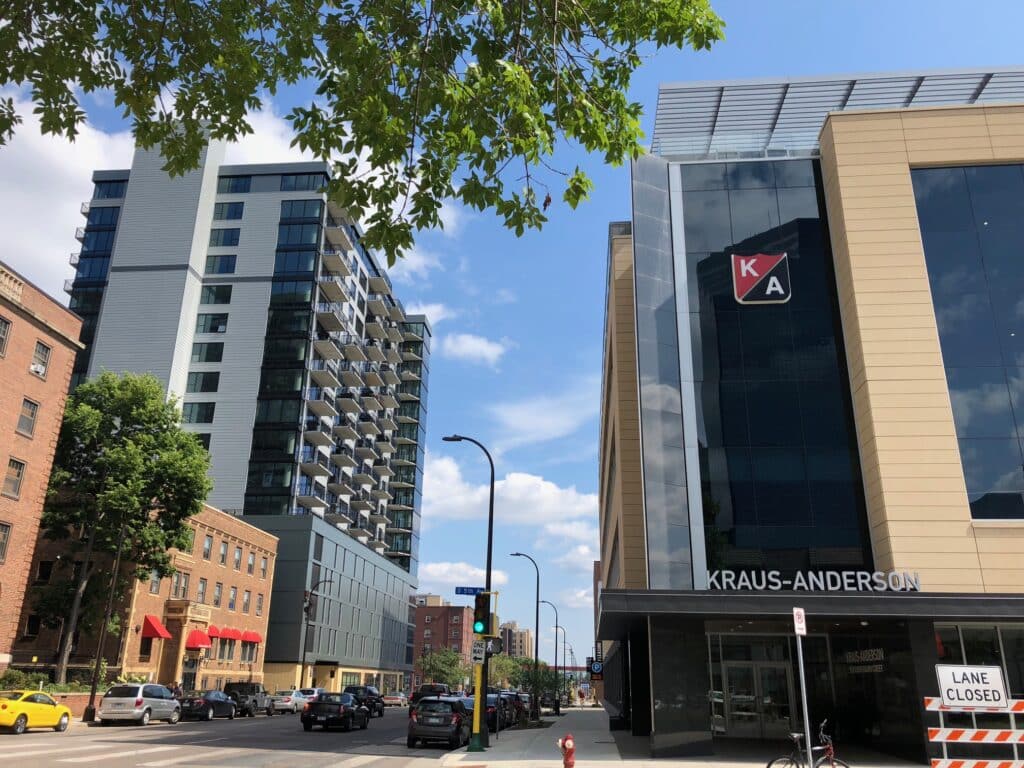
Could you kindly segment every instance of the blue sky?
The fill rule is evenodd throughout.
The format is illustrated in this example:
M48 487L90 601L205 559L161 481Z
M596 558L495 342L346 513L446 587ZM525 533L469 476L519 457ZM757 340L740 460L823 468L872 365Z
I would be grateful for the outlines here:
M407 305L426 306L434 321L435 338L430 382L428 459L421 552L421 586L454 600L454 585L483 583L487 465L473 445L441 443L441 435L458 432L476 437L495 450L499 488L494 554L502 617L533 626L533 569L527 561L508 557L516 549L534 554L542 569L542 596L557 604L580 663L593 645L591 563L597 549L597 443L607 224L629 216L628 170L605 167L599 159L565 148L554 159L564 169L579 163L596 181L592 199L574 212L556 202L545 230L517 239L491 215L449 209L447 232L422 234L410 261L394 273L396 292ZM659 82L1019 64L1020 31L1024 26L1024 3L987 0L972 4L942 0L903 0L891 2L723 0L713 5L727 23L725 40L708 53L664 52L652 55L635 77L631 96L644 105L649 133ZM30 114L15 141L0 151L0 220L8 245L1 258L58 296L63 279L72 275L66 255L77 248L72 234L81 221L76 208L90 195L89 172L96 167L128 167L132 140L106 97L86 101L91 123L74 147L39 136ZM298 158L287 150L287 127L280 118L292 105L284 96L254 117L257 136L228 155L234 163ZM543 605L542 658L552 659L552 611ZM310 93L294 88L286 98L306 98Z

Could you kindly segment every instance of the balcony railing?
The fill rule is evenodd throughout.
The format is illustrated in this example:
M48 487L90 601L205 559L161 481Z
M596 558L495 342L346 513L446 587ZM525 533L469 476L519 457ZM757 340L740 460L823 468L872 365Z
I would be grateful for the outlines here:
M296 485L296 495L316 498L322 501L326 501L326 491L322 486L303 477Z

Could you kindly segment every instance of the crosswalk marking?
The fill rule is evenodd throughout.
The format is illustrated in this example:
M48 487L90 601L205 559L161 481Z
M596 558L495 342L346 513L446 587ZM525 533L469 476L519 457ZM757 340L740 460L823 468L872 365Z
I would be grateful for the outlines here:
M113 752L61 759L56 762L65 763L82 763L106 760L112 760L130 757L139 756L138 755L182 749L183 745L171 745Z
M186 755L167 759L142 763L141 765L147 768L161 768L187 762L195 763L196 755ZM214 748L215 750L210 756L214 758L218 761L229 755L237 755L237 753L250 751L245 748L236 748L226 749Z
M3 752L2 756L5 760L10 758L23 757L31 757L39 755L46 755L51 756L55 754L60 754L107 748L111 746L103 743L84 746L58 747L44 747L41 745L33 749L13 752Z
M362 755L331 764L326 768L355 768L381 759L381 755Z

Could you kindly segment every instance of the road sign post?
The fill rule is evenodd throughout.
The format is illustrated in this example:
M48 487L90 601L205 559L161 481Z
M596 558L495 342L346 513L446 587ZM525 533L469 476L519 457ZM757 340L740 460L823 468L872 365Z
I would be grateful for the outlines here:
M806 615L803 608L793 607L794 630L796 637L801 698L804 723L805 744L807 753L807 766L813 766L813 751L811 739L811 728L808 704L804 662L802 650L802 638L807 635Z
M483 663L486 656L486 642L482 639L475 639L472 648L471 662L475 665Z

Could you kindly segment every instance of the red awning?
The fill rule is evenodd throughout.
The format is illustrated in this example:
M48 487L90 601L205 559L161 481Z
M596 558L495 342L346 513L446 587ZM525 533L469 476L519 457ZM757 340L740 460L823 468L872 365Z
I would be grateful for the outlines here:
M241 639L243 642L262 643L263 639L260 634L252 631L246 631L242 632Z
M232 628L225 627L220 629L220 639L237 640L241 640L242 634L239 630Z
M211 648L212 644L208 635L204 632L200 630L193 630L188 633L185 645L186 649L200 649Z
M217 638L221 637L221 631L218 627L214 625L210 625L205 633L211 638Z
M153 638L170 639L172 636L157 617L150 615L145 615L142 626L141 635L144 638Z

